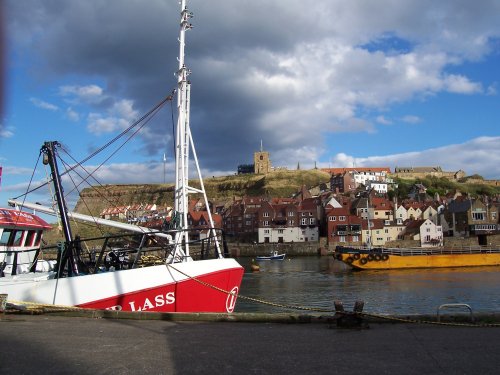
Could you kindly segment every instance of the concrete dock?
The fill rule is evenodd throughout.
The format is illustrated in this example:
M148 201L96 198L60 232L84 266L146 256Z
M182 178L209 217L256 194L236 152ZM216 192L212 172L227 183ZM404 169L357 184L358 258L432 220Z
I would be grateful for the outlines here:
M500 327L473 327L404 323L369 323L368 328L339 328L325 322L288 324L273 322L269 323L205 321L118 319L45 314L39 315L6 315L0 317L0 374L263 374L498 374L500 367Z

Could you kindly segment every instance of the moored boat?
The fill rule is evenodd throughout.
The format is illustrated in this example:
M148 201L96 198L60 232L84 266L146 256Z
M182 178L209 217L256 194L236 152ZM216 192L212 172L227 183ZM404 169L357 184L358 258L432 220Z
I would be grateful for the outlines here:
M244 270L236 260L227 257L229 252L225 246L223 233L215 228L211 214L208 209L209 226L203 229L203 236L194 234L195 228L188 228L188 195L192 193L202 195L205 203L205 207L209 207L191 134L189 123L190 83L188 79L189 71L184 62L185 31L191 28L189 21L193 14L187 10L186 0L181 0L181 8L179 66L177 73L177 95L178 119L176 131L176 176L174 202L174 218L166 230L157 230L70 212L67 209L57 162L59 143L54 141L44 143L41 150L45 164L50 165L51 175L58 210L11 199L8 204L18 207L13 215L20 217L30 214L22 210L33 209L60 217L65 239L58 247L56 266L51 270L40 269L37 255L42 249L39 244L29 249L32 255L25 259L21 257L25 250L16 248L14 242L6 243L5 254L16 252L16 256L6 255L4 271L10 266L13 271L0 274L0 294L8 294L8 301L71 306L100 309L132 311L187 312L230 312L234 310ZM86 240L73 235L69 218L107 225L129 233L90 239L99 242L100 247L91 251L85 251ZM198 173L198 184L196 188L188 185L190 155ZM21 258L26 267L18 267ZM173 99L169 96L160 103Z
M422 268L444 268L463 267L486 266L500 266L500 249L496 248L479 246L475 247L448 248L364 248L337 246L335 253L335 258L343 262L354 269L361 270L380 270Z
M272 251L269 256L257 256L256 259L257 261L270 260L284 260L286 255L285 253L281 253L281 254L277 251Z

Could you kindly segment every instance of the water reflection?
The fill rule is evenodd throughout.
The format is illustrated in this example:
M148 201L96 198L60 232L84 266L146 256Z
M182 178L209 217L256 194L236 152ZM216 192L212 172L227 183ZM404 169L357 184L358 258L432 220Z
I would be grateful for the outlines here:
M280 304L333 309L333 300L341 300L347 309L351 309L356 300L364 300L366 312L389 314L435 314L438 306L445 303L466 303L472 306L474 312L500 312L500 267L486 267L435 269L354 271L331 257L298 257L281 261L259 262L261 272L252 272L250 266L252 259L247 257L238 259L245 269L240 295ZM240 312L297 312L299 311L264 305L239 298L236 310Z

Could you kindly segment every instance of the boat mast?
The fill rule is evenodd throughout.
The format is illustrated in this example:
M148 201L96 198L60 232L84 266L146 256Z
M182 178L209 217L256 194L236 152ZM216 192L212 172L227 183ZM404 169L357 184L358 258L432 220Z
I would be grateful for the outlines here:
M55 141L49 141L44 143L40 152L44 154L43 163L50 166L51 170L51 176L55 191L55 197L57 202L59 214L65 238L65 248L60 258L62 262L62 267L58 267L61 271L64 266L67 259L68 262L68 274L70 277L73 273L77 275L79 273L78 266L78 260L75 254L74 243L68 216L67 213L68 212L63 193L63 190L56 158L56 147L61 145ZM60 278L61 274L58 275Z
M190 89L191 85L188 79L190 71L185 64L185 32L193 27L189 21L193 17L193 13L187 10L187 0L181 0L181 13L179 43L179 68L177 72L178 83L177 96L178 117L176 133L176 179L174 203L175 215L178 215L180 229L187 229L188 226L189 194L194 193L202 194L204 199L209 218L210 232L214 239L217 252L221 258L221 254L215 231L213 221L200 170L190 129ZM177 232L175 239L176 250L184 245L184 260L189 260L189 232L186 230ZM196 166L200 187L199 189L189 186L189 164L190 152L192 152L194 164Z

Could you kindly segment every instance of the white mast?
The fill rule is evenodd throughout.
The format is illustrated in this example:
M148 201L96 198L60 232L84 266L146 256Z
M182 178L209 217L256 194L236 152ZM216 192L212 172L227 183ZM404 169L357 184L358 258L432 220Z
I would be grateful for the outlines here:
M178 216L179 220L179 227L185 230L188 226L188 217L189 201L188 194L193 193L202 193L208 214L210 228L214 227L213 221L198 162L190 129L190 83L187 78L191 71L185 66L185 32L193 27L188 21L194 16L187 8L187 0L181 0L181 14L179 44L179 68L177 72L178 82L177 98L178 118L176 133L176 179L174 203L175 212ZM185 260L189 260L189 234L186 230L177 233L175 238L176 250L184 243ZM189 165L190 151L192 152L193 160L197 170L200 189L189 186ZM215 239L215 245L220 258L222 257L216 235L215 230L211 229L211 234Z

